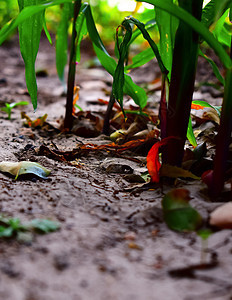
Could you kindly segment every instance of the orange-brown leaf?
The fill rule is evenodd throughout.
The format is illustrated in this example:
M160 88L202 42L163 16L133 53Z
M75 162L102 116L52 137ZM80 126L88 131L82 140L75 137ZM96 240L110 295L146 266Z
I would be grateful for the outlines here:
M196 109L197 110L204 109L204 107L200 105L196 104L191 103L193 104L191 104L191 109Z

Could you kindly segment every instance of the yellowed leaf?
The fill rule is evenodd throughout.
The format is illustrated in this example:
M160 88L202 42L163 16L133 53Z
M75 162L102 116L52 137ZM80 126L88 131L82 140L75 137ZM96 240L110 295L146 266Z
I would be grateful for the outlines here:
M15 178L15 179L19 178L17 177L24 174L33 174L45 179L50 173L51 171L47 169L39 164L35 162L26 161L16 162L6 161L4 161L0 163L0 171L6 173L8 173L16 177Z
M159 174L162 177L167 177L176 178L181 177L186 178L190 178L198 180L200 180L200 177L198 177L193 174L189 171L182 168L176 166L172 166L167 164L163 164L160 169Z

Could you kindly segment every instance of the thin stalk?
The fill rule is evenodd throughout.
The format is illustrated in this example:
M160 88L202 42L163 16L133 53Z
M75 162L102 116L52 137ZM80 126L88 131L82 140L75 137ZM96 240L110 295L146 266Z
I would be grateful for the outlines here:
M231 139L232 125L232 68L228 69L227 70L225 84L225 88L223 101L222 108L220 124L218 132L217 140L216 145L216 152L214 161L213 180L212 184L210 187L210 194L216 197L219 196L224 186L225 177L225 173L227 168L227 161L229 152L229 148ZM232 37L231 39L230 57L232 61Z
M223 100L220 125L219 127L216 145L216 153L214 161L213 179L213 183L210 190L210 194L216 197L219 196L224 186L225 174L227 167L227 163L229 152L229 148L231 139L232 125L232 68L227 70L225 84L224 98ZM232 56L232 47L231 49L231 58Z
M115 102L115 98L113 94L113 90L111 93L109 102L107 108L106 115L105 113L103 128L102 133L106 135L109 135L110 132L109 131L110 122L112 111L113 106Z
M170 86L167 119L167 137L172 136L176 136L180 140L170 141L163 151L163 161L168 164L180 166L181 165L184 153L184 147L185 143L191 107L192 98L194 87L196 69L198 54L198 34L182 21L180 21L176 34L173 56L173 61ZM190 1L180 0L179 5L198 19L201 19L202 5L203 0L192 0Z
M70 56L69 67L68 77L67 88L66 109L64 123L64 128L70 130L72 129L73 121L72 110L73 112L73 93L75 81L76 63L76 48L75 43L77 35L76 26L77 17L78 17L80 11L81 5L81 0L76 0L74 6L74 7L73 28L71 40Z

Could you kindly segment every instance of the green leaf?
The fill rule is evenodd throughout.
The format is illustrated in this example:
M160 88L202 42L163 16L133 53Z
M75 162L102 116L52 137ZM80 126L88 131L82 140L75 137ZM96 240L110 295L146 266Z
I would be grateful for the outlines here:
M191 118L190 116L187 130L187 137L189 141L192 145L194 147L198 146L197 145L196 139L193 131Z
M52 41L51 36L49 32L47 27L45 17L45 13L44 16L43 28L47 38L50 44L52 45Z
M0 46L7 38L21 23L34 16L38 13L44 12L45 9L55 5L57 5L65 3L70 3L74 1L72 0L53 0L52 2L50 1L41 1L42 4L39 4L28 6L23 9L22 10L17 17L10 22L3 26L3 27L0 31ZM33 2L29 0L27 1L30 1L30 5Z
M224 85L223 86L225 85L225 81L219 70L219 69L214 61L211 59L206 55L199 49L199 55L203 57L208 61L211 66L216 77L219 81L220 82Z
M201 237L202 240L206 240L211 236L213 232L209 229L201 229L197 231L197 235Z
M228 9L220 18L217 22L213 30L213 34L222 45L229 47L231 46L231 36L232 26L231 24L226 27L225 19L228 17L229 11Z
M124 63L127 57L129 44L128 45L132 35L132 29L129 23L124 21L122 24L122 26L126 32L125 33L123 40L119 47L119 59L113 78L113 82L112 91L115 98L119 103L123 111L123 97L124 77Z
M106 70L109 73L113 76L117 65L115 60L110 56L105 48L99 35L95 25L90 7L88 4L84 4L82 9L85 14L87 23L87 27L89 35L93 44L94 49L97 56L102 65ZM124 93L130 96L135 102L138 105L142 108L144 108L147 102L147 96L144 90L133 82L130 76L126 75L125 74Z
M203 8L202 13L201 21L208 29L212 23L215 21L217 12L216 13L215 0L212 0Z
M137 28L133 31L131 40L129 44L130 45L135 41L137 37L141 35L143 33ZM145 25L145 28L147 31L155 27L157 24L155 19L153 19L149 20ZM153 14L154 16L154 11Z
M25 77L28 91L30 95L34 110L37 108L37 88L35 66L35 62L37 54L39 48L40 38L43 26L44 16L44 11L38 13L32 17L32 16L25 20L19 26L19 37L20 49L25 65ZM31 5L36 5L41 3L41 0L18 0L19 8L21 12L24 7Z
M168 13L156 7L155 9L157 25L158 25L160 37L159 48L161 57L163 62L165 66L169 72L168 77L168 78L170 82L171 74L172 62L173 52L175 37L176 30L178 26L178 19L172 16ZM173 0L167 0L171 3L173 3Z
M43 233L47 233L55 231L59 229L60 228L60 224L57 222L51 220L43 219L33 219L29 224L29 226L36 230L38 230L42 232Z
M77 31L76 46L77 50L76 55L76 61L79 62L80 62L81 57L81 53L80 48L81 42L85 34L86 36L87 32L87 26L85 16L83 12L84 11L80 11L76 24L76 33Z
M12 103L5 103L5 107L1 108L1 110L6 112L8 114L8 118L10 121L11 117L11 112L14 107L21 105L28 105L28 102L26 101L20 101L22 102Z
M133 57L132 62L132 64L126 66L125 69L127 71L131 69L133 69L141 66L152 60L155 56L153 50L151 48L147 48L139 53Z
M126 23L130 23L134 24L138 27L142 34L144 38L145 39L147 40L155 55L162 73L164 74L168 74L168 71L164 65L161 57L157 46L153 40L151 38L143 23L136 19L131 16L124 19L123 24Z
M162 205L163 209L164 219L169 228L176 231L196 231L202 224L202 218L200 214L194 209L190 206L189 201L191 199L189 195L189 191L185 189L176 189L171 191L165 195L162 201Z
M221 116L221 106L214 106L205 101L201 100L195 100L191 102L193 103L192 104L200 105L200 106L204 107L208 107L213 109L217 111L215 112L217 112L219 117Z
M62 13L61 20L58 27L56 37L56 65L57 71L59 78L63 84L65 84L64 75L64 70L67 63L68 49L68 33L69 21L71 17L73 10L73 4L69 3L64 3L62 10Z
M5 228L7 227L1 226L0 227L0 237L12 237L12 236L14 232L13 228L11 227Z
M147 0L143 1L138 1L140 2L144 2L149 3L165 11L183 21L196 31L210 46L215 52L219 57L221 61L224 65L227 69L228 68L232 67L232 62L229 56L223 47L206 27L202 25L202 23L192 16L192 15L176 5L163 0Z

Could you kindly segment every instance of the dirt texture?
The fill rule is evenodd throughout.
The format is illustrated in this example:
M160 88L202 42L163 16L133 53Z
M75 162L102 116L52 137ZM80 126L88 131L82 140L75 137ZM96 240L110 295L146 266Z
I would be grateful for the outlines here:
M144 299L185 300L204 299L227 300L232 299L232 234L231 230L222 230L215 233L209 238L207 246L203 247L201 240L195 233L179 233L169 230L164 222L161 207L161 200L165 192L176 187L183 187L189 190L192 198L191 205L197 209L206 220L212 210L222 204L218 202L212 203L205 192L205 186L201 181L178 180L175 186L166 186L149 189L135 188L133 183L128 182L124 177L132 170L146 167L145 157L140 154L130 155L137 160L133 161L125 154L117 155L111 151L92 151L81 153L73 161L63 161L39 154L38 150L41 145L62 151L72 150L82 143L103 144L110 143L104 135L90 138L61 133L52 127L46 129L25 127L19 111L23 111L32 119L48 114L47 122L53 125L65 112L65 98L62 94L62 87L56 75L54 49L43 38L39 53L36 68L48 71L45 77L38 77L38 110L34 113L31 105L15 108L12 112L12 117L9 121L4 112L0 111L0 161L17 161L28 160L37 162L52 171L47 180L40 179L33 177L16 180L4 173L0 173L0 213L10 217L17 217L23 222L38 218L49 219L60 222L60 230L46 235L35 234L32 240L20 242L14 239L0 239L0 299L9 300L78 300L83 299L116 300L140 300ZM2 107L7 102L30 101L26 91L24 76L24 65L19 52L17 37L0 47L0 103ZM107 108L97 101L98 97L107 100L106 92L110 92L111 77L99 67L86 68L87 62L84 55L83 63L78 66L76 82L81 86L79 105L85 110L100 112ZM154 63L132 74L138 82L152 82L159 74L157 67ZM196 98L211 99L214 104L221 105L221 92L210 87L203 87L194 94ZM153 102L154 110L158 111L159 90L150 96ZM199 76L206 78L210 71L203 68ZM108 168L111 162L120 167L115 169Z

